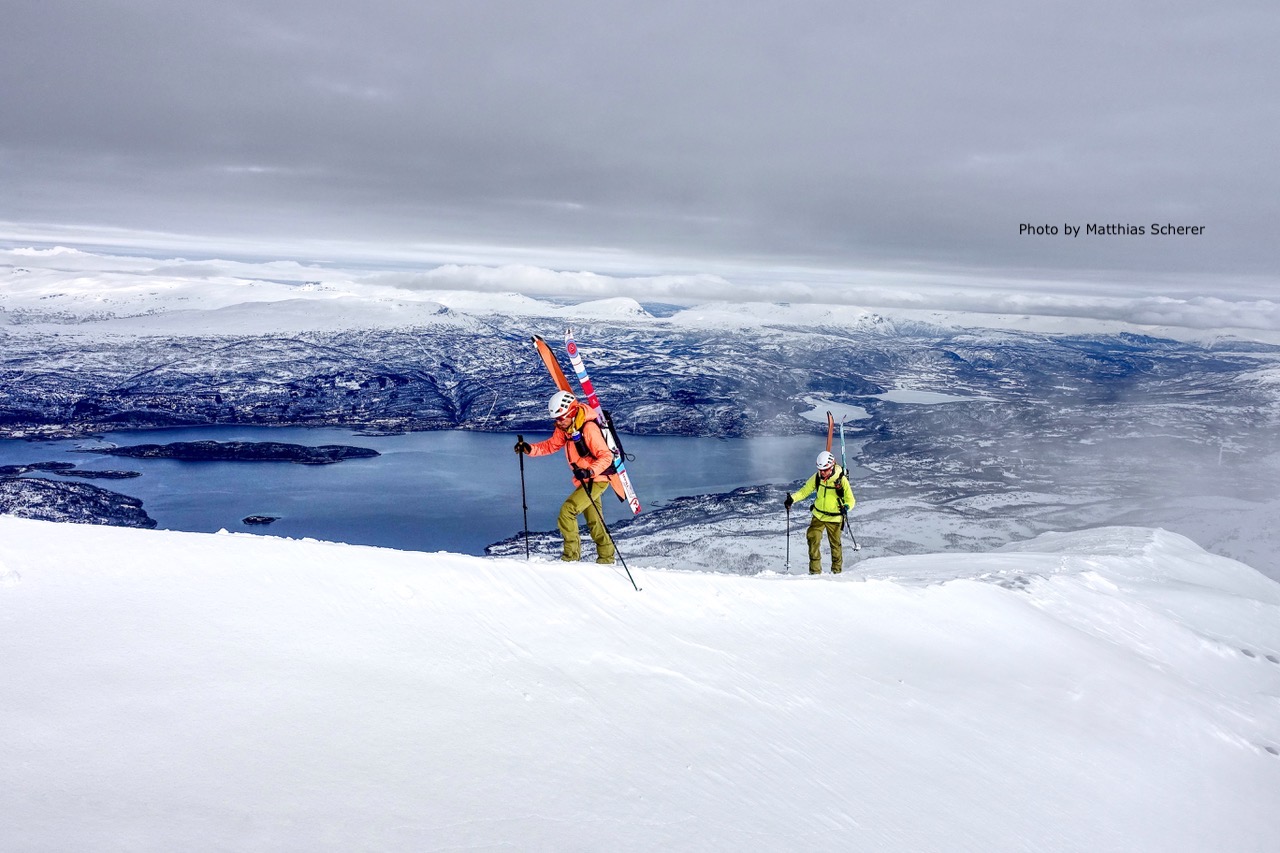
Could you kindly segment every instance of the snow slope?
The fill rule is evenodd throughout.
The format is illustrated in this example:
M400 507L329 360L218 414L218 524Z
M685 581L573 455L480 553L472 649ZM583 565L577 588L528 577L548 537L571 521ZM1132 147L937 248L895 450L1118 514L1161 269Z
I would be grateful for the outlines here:
M211 536L0 519L0 848L8 850L392 850L1271 851L1280 825L1280 585L1165 531L1119 527L1048 536L991 553L870 559L838 579L645 569L638 594L619 572L595 566L415 553L241 534Z

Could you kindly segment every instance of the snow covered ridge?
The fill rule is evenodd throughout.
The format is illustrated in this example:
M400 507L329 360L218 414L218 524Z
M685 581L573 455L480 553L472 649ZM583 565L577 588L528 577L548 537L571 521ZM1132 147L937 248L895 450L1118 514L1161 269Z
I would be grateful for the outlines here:
M63 428L69 431L183 424L235 423L356 426L384 429L529 429L544 418L532 390L546 386L528 342L531 332L575 326L593 369L610 382L615 420L627 432L723 435L801 432L811 427L799 414L813 397L848 406L899 389L1020 403L1048 398L1095 409L1099 401L1129 403L1139 395L1167 397L1197 382L1225 401L1217 409L1280 402L1274 384L1228 383L1238 375L1274 369L1280 348L1237 343L1231 351L1127 334L1080 337L951 329L840 311L790 313L778 307L772 324L744 306L737 314L754 319L742 327L699 326L695 309L665 320L644 315L632 300L608 301L595 317L557 306L553 316L460 313L435 301L407 307L387 302L352 313L338 301L286 300L63 325L39 323L0 326L0 429ZM304 331L271 331L301 319L310 324ZM389 317L406 321L407 327L381 328Z
M596 566L413 553L267 537L139 531L0 518L0 671L7 701L0 703L0 845L7 849L114 850L286 849L428 849L808 851L999 850L1264 851L1274 842L1280 778L1280 585L1158 529L1108 528L1053 535L995 552L872 560L839 579L645 570L637 594L619 573Z

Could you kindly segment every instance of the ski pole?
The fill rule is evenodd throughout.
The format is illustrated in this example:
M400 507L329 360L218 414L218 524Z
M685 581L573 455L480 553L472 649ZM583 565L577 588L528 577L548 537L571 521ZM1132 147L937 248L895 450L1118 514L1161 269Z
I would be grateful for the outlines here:
M588 499L589 505L596 511L597 517L601 524L610 542L613 546L616 554L633 586L637 592L641 591L631 574L620 552L617 548L616 543L604 519L602 511L595 503L590 486L592 484L587 480L579 480Z
M522 505L524 524L524 536L526 548L526 560L530 559L529 535L527 517L527 505L524 468L524 453L518 453L521 483ZM524 441L522 435L517 435L517 445L523 445Z
M788 505L786 508L786 549L785 570L787 574L790 574L790 514L791 510Z
M847 531L852 542L854 551L860 551L861 547L852 531L851 527L848 522L847 510L843 515L842 525L843 529Z

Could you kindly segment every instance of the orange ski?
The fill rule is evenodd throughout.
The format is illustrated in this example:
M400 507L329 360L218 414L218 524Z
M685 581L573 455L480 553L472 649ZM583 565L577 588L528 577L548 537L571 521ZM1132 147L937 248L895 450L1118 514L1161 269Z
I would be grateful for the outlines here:
M532 340L553 381L559 390L572 393L572 388L553 351L539 335L533 335Z

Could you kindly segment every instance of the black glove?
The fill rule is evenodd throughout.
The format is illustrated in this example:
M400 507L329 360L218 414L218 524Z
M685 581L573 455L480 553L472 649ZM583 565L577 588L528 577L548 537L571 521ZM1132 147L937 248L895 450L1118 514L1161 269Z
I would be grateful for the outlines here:
M593 476L591 471L587 469L575 467L573 470L574 479L585 483L591 480Z
M794 500L791 494L788 494L785 499L784 504L787 509L790 509L794 502Z
M527 454L531 453L532 447L528 442L523 441L519 441L515 444L514 451L518 454Z

